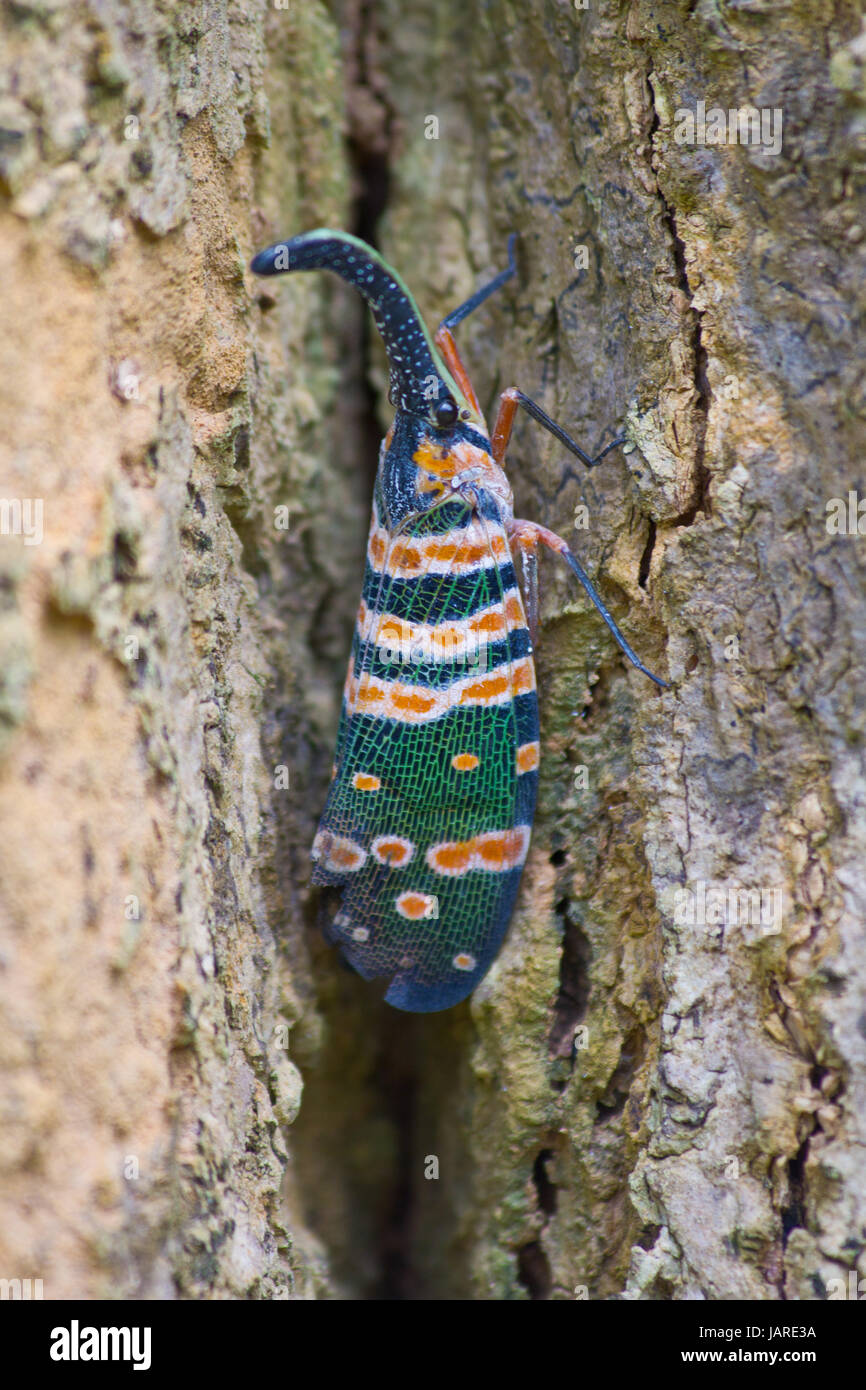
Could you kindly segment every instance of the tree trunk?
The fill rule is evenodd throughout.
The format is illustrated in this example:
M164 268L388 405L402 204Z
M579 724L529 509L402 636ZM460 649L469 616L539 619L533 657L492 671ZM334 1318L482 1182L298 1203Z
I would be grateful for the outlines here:
M0 103L4 457L0 474L0 924L3 970L0 1276L43 1279L44 1297L823 1298L865 1264L863 843L860 494L863 423L863 136L866 48L855 7L642 4L372 2L75 4L15 0L0 20L7 79ZM457 330L483 405L516 383L593 453L625 425L630 443L588 475L529 420L517 429L508 460L519 512L568 536L642 659L672 682L663 694L627 665L565 571L545 566L539 660L543 751L538 819L518 907L501 957L469 1003L438 1016L398 1015L318 940L307 852L326 789L360 575L378 436L388 424L383 357L356 298L325 275L255 282L245 263L265 243L320 224L377 238L433 323L504 262L509 232L518 232L519 278ZM758 107L751 143L733 143L731 111Z

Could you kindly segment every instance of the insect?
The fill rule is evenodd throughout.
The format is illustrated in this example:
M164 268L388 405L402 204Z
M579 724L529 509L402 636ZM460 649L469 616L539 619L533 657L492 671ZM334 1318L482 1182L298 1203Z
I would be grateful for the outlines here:
M516 520L503 461L517 408L524 409L588 468L594 467L621 439L591 459L535 402L513 387L503 392L493 432L489 432L451 331L516 272L513 238L509 239L509 266L444 320L432 339L405 284L371 247L347 233L322 228L270 246L256 255L250 267L258 275L327 268L355 287L368 302L387 351L394 420L380 448L362 593L343 698L332 784L311 852L315 883L337 891L337 909L325 923L325 934L364 978L390 976L385 1000L400 1010L429 1013L451 1007L473 991L496 958L511 915L529 843L538 779L539 723L532 641L537 622L537 547L549 547L568 564L631 663L662 687L629 647L578 561L561 538L533 522ZM518 553L525 563L526 608L517 582L514 560Z

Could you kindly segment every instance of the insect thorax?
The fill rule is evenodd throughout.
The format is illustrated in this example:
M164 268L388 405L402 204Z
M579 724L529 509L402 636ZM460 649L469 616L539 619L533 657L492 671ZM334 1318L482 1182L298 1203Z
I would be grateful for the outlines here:
M460 425L447 431L438 431L422 418L399 411L380 449L376 494L383 519L392 534L420 514L431 514L426 527L439 531L464 523L471 511L508 531L513 516L512 493L502 469L491 458L489 437L476 427Z

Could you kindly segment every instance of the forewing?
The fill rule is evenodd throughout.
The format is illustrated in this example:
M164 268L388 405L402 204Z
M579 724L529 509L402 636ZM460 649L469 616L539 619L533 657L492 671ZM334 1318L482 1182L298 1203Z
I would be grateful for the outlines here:
M499 524L451 506L412 521L396 538L383 532L374 513L363 596L346 685L335 775L314 846L315 882L343 888L342 901L327 930L356 970L365 977L393 976L386 998L398 1008L424 1012L448 1007L472 991L494 959L510 916L529 839L537 779L538 717L529 638L505 533Z

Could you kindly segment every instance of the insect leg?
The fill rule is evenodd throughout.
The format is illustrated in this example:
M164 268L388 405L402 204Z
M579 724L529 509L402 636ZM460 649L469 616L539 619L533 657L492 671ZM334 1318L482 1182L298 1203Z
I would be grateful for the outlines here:
M477 414L482 415L480 406L453 337L451 330L478 307L516 273L516 263L514 257L516 234L509 236L508 247L509 263L508 268L496 276L444 319L440 324L434 336L434 341L448 368L466 399Z
M553 435L588 468L594 467L613 449L625 442L625 436L620 436L609 444L594 457L587 455L566 431L561 428L540 406L516 388L512 387L502 393L496 422L491 437L493 459L501 465L507 448L518 406L522 407L533 418Z
M585 571L564 540L548 529L530 521L516 520L512 523L511 540L521 549L530 545L543 544L563 558L576 576L593 604L600 614L621 649L633 665L663 689L668 688L668 683L652 673L639 659L622 634Z

